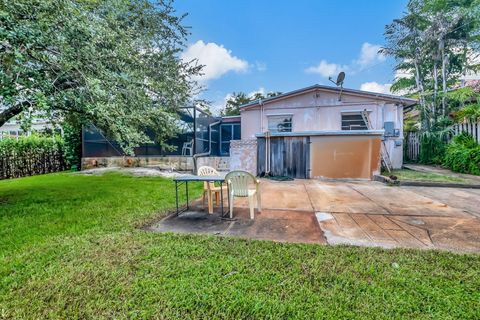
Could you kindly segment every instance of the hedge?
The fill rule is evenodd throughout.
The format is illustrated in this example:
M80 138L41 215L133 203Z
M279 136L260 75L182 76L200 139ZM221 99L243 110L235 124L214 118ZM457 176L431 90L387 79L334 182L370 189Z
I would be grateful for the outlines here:
M447 167L456 172L480 175L480 145L476 143L472 136L466 133L461 133L453 138L452 142L447 146L443 164Z
M0 141L0 179L15 178L34 175L66 170L67 166L64 155L65 145L63 139L57 136L52 137L33 135L18 138L18 140L13 138L7 138Z

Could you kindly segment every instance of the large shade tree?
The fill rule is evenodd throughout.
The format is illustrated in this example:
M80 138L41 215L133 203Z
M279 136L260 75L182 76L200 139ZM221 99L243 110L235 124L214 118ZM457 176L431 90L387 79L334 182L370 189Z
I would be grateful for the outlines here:
M480 0L410 0L404 15L385 27L386 44L381 52L393 56L397 61L396 70L403 74L392 86L392 90L398 92L406 91L419 97L422 117L422 128L426 130L439 118L447 115L449 111L447 103L447 92L458 84L459 78L469 72L480 71L478 60L480 56Z
M461 105L449 93L460 86L460 78L470 72L480 72L480 66L478 62L480 57L480 0L409 0L405 14L385 27L386 44L382 52L395 58L397 62L395 69L404 76L397 78L392 87L392 91L408 93L419 99L419 127L421 134L420 160L424 162L434 162L441 158L446 139L450 132L452 120L449 116L455 113Z
M261 92L256 92L249 94L242 92L233 92L227 100L224 109L220 112L224 116L233 116L240 115L240 106L247 104L254 101L267 98L274 97L281 94L281 92L268 92L266 95Z
M192 76L199 73L201 66L184 62L178 57L188 33L182 22L183 16L177 15L170 1L121 0L0 0L0 91L1 101L0 126L15 116L28 119L31 114L42 113L54 119L73 122L93 123L103 130L113 139L119 142L124 151L131 153L134 146L150 140L144 133L146 129L154 129L156 140L161 143L176 131L173 125L177 108L185 105L190 98L196 84L190 80Z

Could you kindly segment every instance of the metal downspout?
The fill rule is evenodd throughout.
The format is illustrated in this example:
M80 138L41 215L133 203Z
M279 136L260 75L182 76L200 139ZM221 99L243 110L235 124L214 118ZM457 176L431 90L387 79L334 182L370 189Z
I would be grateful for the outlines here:
M270 173L270 133L268 129L264 131L265 133L265 176L268 176ZM261 130L264 130L264 104L262 100L260 98L259 102L261 114Z
M265 159L266 163L265 164L265 176L269 176L270 174L270 133L269 131L266 131L265 136L265 153L266 151Z

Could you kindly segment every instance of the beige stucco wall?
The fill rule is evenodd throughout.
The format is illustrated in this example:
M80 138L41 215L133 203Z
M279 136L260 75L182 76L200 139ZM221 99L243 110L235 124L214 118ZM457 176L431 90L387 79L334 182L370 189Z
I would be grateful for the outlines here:
M378 99L346 94L342 94L342 101L338 101L338 94L334 93L317 91L318 92L308 92L292 97L271 102L268 102L263 105L263 110L259 107L248 109L241 112L242 119L241 124L242 140L254 139L257 134L265 132L268 127L268 115L292 114L292 131L297 132L341 130L341 116L342 112L359 111L366 109L370 112L370 120L374 130L382 130L384 121L394 121L396 129L400 129L400 137L388 138L385 143L391 158L392 163L395 168L401 168L403 159L403 148L401 145L396 147L394 140L403 140L403 110L402 106L398 106L393 103Z

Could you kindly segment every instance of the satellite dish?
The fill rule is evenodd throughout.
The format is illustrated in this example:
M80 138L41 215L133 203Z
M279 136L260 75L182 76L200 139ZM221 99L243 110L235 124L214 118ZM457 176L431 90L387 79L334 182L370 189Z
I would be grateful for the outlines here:
M342 91L343 93L343 84L345 77L345 72L342 71L338 74L336 82L335 81L334 82L330 76L329 79L332 83L333 83L338 87L339 85L340 89L339 99L337 100L341 101Z
M336 85L338 86L342 86L345 78L345 71L344 73L343 71L339 73L337 77Z
M343 71L338 74L336 82L335 80L334 82L330 76L329 79L329 80L337 86L342 86L345 78L345 71L344 73Z

